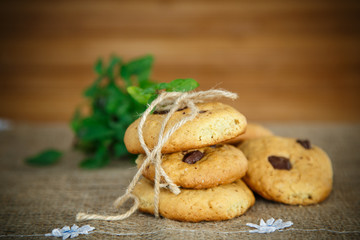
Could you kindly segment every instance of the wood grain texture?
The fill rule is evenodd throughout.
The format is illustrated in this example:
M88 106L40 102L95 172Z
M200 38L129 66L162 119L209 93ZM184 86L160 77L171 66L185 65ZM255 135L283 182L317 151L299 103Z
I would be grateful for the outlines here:
M84 88L92 82L95 76L92 71L92 65L98 57L107 57L113 52L128 59L150 53L156 57L152 77L159 81L169 81L176 78L193 77L199 82L202 90L218 86L239 93L239 100L231 103L252 121L360 121L360 2L355 1L248 1L111 1L0 1L0 118L41 121L64 121L70 118L76 106L83 101L81 94Z

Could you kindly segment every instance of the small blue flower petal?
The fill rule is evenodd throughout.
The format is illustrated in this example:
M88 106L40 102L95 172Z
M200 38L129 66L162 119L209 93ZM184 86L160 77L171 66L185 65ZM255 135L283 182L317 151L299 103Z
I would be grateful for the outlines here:
M64 240L70 237L72 235L68 232L66 232L62 235L62 239Z
M51 234L56 237L61 237L62 235L62 234L61 230L57 228L58 229L53 229Z
M70 231L70 227L69 226L65 226L60 230L62 233Z
M266 226L266 224L264 220L262 218L260 221L260 226Z
M71 228L71 231L75 231L80 228L78 226L74 224Z
M50 233L45 234L45 236L51 236L58 237L62 237L63 240L70 238L74 238L79 236L81 234L89 234L89 232L95 229L95 228L88 225L83 226L79 228L78 226L74 224L71 228L69 226L65 226L61 229L57 228L52 230L52 232Z
M258 225L251 223L247 223L246 225L257 229L251 230L248 232L255 233L269 233L274 232L281 229L292 226L293 224L291 221L283 222L282 219L275 220L274 218L271 218L266 221L266 223L262 218L260 221L260 225Z
M266 223L269 227L270 226L274 223L275 219L273 218L271 218L267 220Z
M279 219L275 221L272 225L276 227L281 227L283 222L282 219Z
M85 225L81 227L77 230L79 234L88 234L88 232L94 230L95 228L88 225Z
M79 234L78 232L71 232L70 237L72 238L74 238L80 235Z
M259 225L251 223L246 223L247 226L259 229L261 227ZM251 231L253 231L252 229Z

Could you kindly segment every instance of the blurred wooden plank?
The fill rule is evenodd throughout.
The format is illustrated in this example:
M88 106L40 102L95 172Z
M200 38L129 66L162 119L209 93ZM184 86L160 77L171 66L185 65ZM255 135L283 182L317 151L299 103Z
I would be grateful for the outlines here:
M358 64L359 60L360 47L358 43L358 38L351 37L335 36L327 38L299 38L295 36L282 36L280 40L278 36L239 38L195 38L179 39L175 38L121 39L82 39L50 40L46 39L24 40L4 40L0 41L3 51L0 57L0 64L7 65L61 65L92 64L97 57L113 53L119 53L127 59L147 53L153 53L159 63L165 62L175 64L209 64L238 65L245 64L250 65L265 62L275 65L280 64L328 64L332 65L341 64Z
M115 52L126 59L152 52L156 59L153 78L163 82L182 77L193 77L199 81L203 90L216 86L232 90L240 94L240 99L232 104L247 115L249 119L260 121L360 121L360 44L360 3L356 1L337 2L331 1L234 1L108 1L60 1L56 2L42 1L9 1L0 3L0 117L29 120L66 120L70 118L75 106L82 101L81 93L94 77L91 67L96 58Z
M249 89L249 91L238 92L239 96L239 100L231 104L253 121L338 121L358 121L359 115L356 111L359 107L359 103L353 101L358 91L350 91L346 94L330 89L320 91L312 90L296 90L292 91L274 88L270 88L265 91L258 91L255 96L256 89ZM40 95L32 94L22 94L21 99L13 94L6 94L1 96L1 107L8 110L7 114L12 118L20 120L25 118L31 120L68 120L74 111L76 105L84 101L74 94L70 93L58 92L51 91ZM59 116L65 116L65 118L59 118ZM328 97L332 95L337 98ZM318 106L315 109L314 104ZM62 101L55 101L59 99Z

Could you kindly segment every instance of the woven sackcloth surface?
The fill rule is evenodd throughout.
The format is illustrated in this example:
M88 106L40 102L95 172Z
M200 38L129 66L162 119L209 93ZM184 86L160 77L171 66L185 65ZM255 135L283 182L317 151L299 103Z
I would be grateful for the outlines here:
M0 234L2 238L15 238L20 235L47 234L53 229L75 224L80 226L88 224L97 229L89 235L81 235L79 239L120 239L124 238L139 239L242 239L246 238L257 239L356 239L360 238L360 151L360 125L352 124L264 124L278 135L310 139L312 143L321 147L328 153L332 161L334 170L334 187L330 197L321 204L303 207L286 205L267 201L256 195L256 204L243 216L228 221L216 222L186 223L161 218L157 219L150 215L137 212L126 220L110 222L100 221L75 222L75 216L79 212L113 215L125 212L132 203L127 203L120 210L112 208L112 202L124 192L136 170L135 166L127 160L115 161L103 169L90 171L77 167L82 158L82 154L71 149L73 137L69 128L64 124L14 124L10 130L0 131ZM48 147L54 147L66 151L63 159L54 166L34 168L24 164L24 158ZM243 232L251 229L245 223L259 223L261 218L266 219L272 217L295 223L290 230L265 234ZM41 236L29 236L21 239L46 239Z

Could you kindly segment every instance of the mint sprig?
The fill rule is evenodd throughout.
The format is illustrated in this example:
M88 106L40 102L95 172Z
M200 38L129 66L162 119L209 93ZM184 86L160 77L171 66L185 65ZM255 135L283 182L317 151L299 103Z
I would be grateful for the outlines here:
M92 85L84 91L84 96L88 98L91 112L89 115L82 115L80 108L75 112L71 122L71 126L75 134L76 140L76 147L89 155L81 162L80 166L86 168L97 168L102 167L108 164L111 158L118 158L129 154L126 149L123 140L126 128L145 110L146 106L135 101L133 97L127 92L126 88L133 85L142 86L151 86L156 84L150 80L150 76L153 60L152 56L148 55L131 61L126 63L120 58L116 56L112 56L107 65L100 59L94 64L94 71L99 75Z
M73 115L70 125L75 135L75 147L85 153L86 157L80 164L81 167L89 169L99 168L105 166L114 158L119 158L123 156L132 156L127 151L123 141L125 132L127 128L132 122L138 118L141 113L145 111L147 105L156 98L161 91L166 91L171 92L175 91L182 92L194 90L199 85L194 79L177 79L167 83L156 83L150 78L153 62L153 56L147 55L125 63L119 56L111 56L107 64L102 59L98 59L94 65L94 71L97 75L95 80L83 93L88 100L89 114L83 114L82 107L77 108ZM50 159L51 154L46 152L45 156L41 155L26 162L30 164L48 165L57 161L61 156L54 153Z

